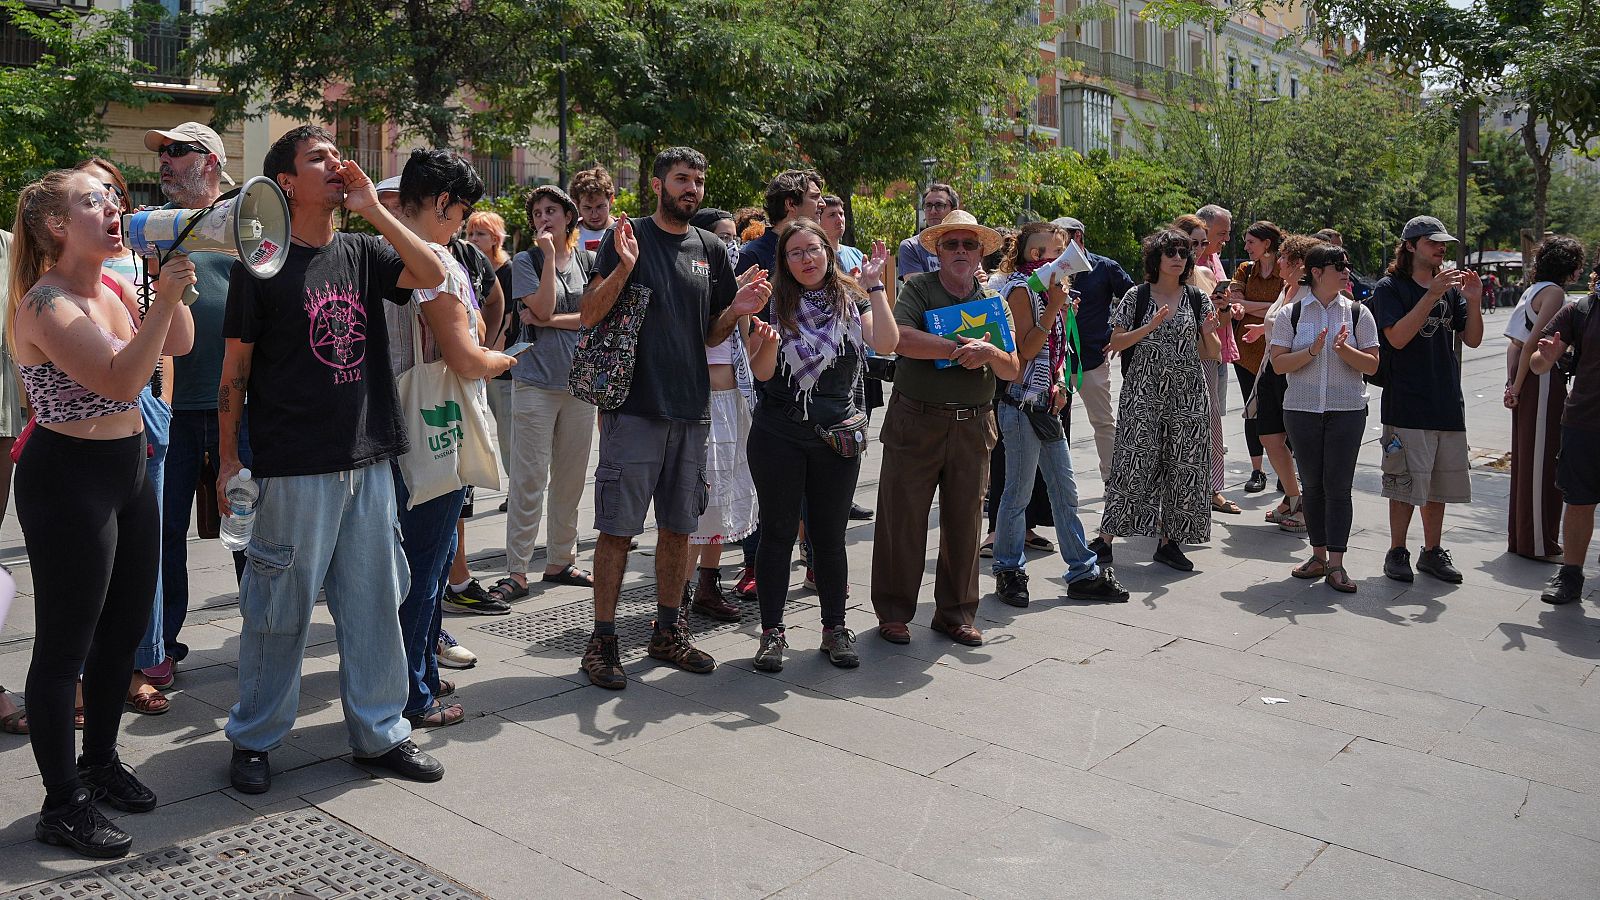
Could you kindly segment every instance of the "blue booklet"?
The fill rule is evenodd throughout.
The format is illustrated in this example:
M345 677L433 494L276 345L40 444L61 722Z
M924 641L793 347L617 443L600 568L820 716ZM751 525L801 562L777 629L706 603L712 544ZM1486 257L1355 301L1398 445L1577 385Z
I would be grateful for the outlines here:
M925 311L924 316L927 331L932 334L952 338L958 336L983 339L1008 352L1015 351L1015 344L1004 300L998 293L967 302ZM936 368L947 368L956 364L949 360L935 360Z

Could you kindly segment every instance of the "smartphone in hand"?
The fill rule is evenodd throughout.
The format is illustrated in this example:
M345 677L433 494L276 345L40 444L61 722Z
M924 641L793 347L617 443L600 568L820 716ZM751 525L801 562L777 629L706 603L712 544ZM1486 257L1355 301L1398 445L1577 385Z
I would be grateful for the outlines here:
M511 356L517 356L527 351L533 346L532 342L523 341L512 345L506 348L503 352Z

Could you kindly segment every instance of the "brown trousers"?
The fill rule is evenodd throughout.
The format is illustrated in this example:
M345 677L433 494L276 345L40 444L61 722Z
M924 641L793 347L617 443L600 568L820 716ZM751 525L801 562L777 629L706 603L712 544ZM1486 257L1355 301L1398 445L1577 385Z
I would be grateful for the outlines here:
M935 489L939 496L940 543L934 592L936 626L972 625L979 603L978 581L979 547L983 537L982 503L988 480L989 457L999 437L991 405L953 410L904 398L897 391L889 404L881 435L884 451L879 486L873 548L872 603L881 623L909 623L916 613L926 560L926 538Z

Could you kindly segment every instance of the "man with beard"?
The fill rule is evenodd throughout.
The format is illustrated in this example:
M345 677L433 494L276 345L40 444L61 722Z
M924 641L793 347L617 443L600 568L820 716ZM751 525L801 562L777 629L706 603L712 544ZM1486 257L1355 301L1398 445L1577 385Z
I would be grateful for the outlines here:
M165 688L174 681L175 663L184 659L189 649L178 640L188 604L187 536L197 485L206 471L214 472L219 460L217 397L225 343L221 332L233 258L223 253L196 252L188 254L196 269L198 300L190 307L195 323L195 342L190 354L174 358L170 442L166 456L162 508L162 620L165 659L159 666L143 671L156 688ZM169 200L165 208L203 209L216 203L223 185L236 183L224 170L228 160L220 137L213 129L195 122L185 122L171 129L146 131L143 145L158 156L161 193ZM243 554L235 553L236 573L242 572ZM247 443L241 440L241 456L248 461Z
M398 612L410 579L399 536L392 462L409 450L381 304L397 301L396 288L429 289L444 283L446 270L432 250L381 205L373 183L353 161L343 160L330 132L310 124L292 129L272 144L263 161L263 172L284 190L290 207L290 244L284 269L268 280L254 279L235 263L223 325L226 342L218 400L220 447L219 496L241 469L236 438L242 407L248 397L254 438L252 475L261 482L240 593L239 691L225 730L233 746L229 781L241 793L260 794L270 789L269 755L292 729L299 706L300 675L314 604L324 591L338 642L342 707L355 760L422 781L440 781L444 767L410 741L411 726L404 717L409 682ZM335 232L334 213L342 208L365 218L380 235Z
M715 660L691 645L680 610L687 571L688 536L695 531L709 499L704 475L709 424L710 389L705 349L727 340L739 317L761 311L771 293L763 270L736 280L723 243L712 233L688 225L704 194L707 163L704 155L685 146L665 149L654 162L651 184L659 199L653 216L621 220L605 239L580 308L581 324L592 328L606 319L621 300L623 309L647 305L635 352L631 385L620 407L601 411L599 459L596 476L595 626L581 664L593 684L610 689L626 688L615 627L615 613L632 538L643 532L646 509L654 501L658 533L655 564L659 607L647 653L697 674L711 672Z

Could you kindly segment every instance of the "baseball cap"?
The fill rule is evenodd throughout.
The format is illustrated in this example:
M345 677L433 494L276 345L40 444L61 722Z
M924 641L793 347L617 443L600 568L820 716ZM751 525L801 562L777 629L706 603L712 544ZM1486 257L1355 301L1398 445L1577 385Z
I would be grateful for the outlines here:
M143 143L150 152L159 152L161 146L169 142L194 143L201 145L209 153L217 156L220 179L231 186L236 182L224 170L227 164L227 159L221 138L212 128L193 121L183 123L170 130L151 130L146 132Z
M376 193L398 193L400 189L401 176L394 176L381 180L375 186Z
M1087 230L1081 221L1071 217L1062 217L1052 220L1052 224L1069 231L1085 232Z
M1410 241L1425 238L1440 242L1456 242L1458 239L1448 233L1443 224L1438 218L1430 216L1417 216L1407 222L1402 232L1402 241Z

